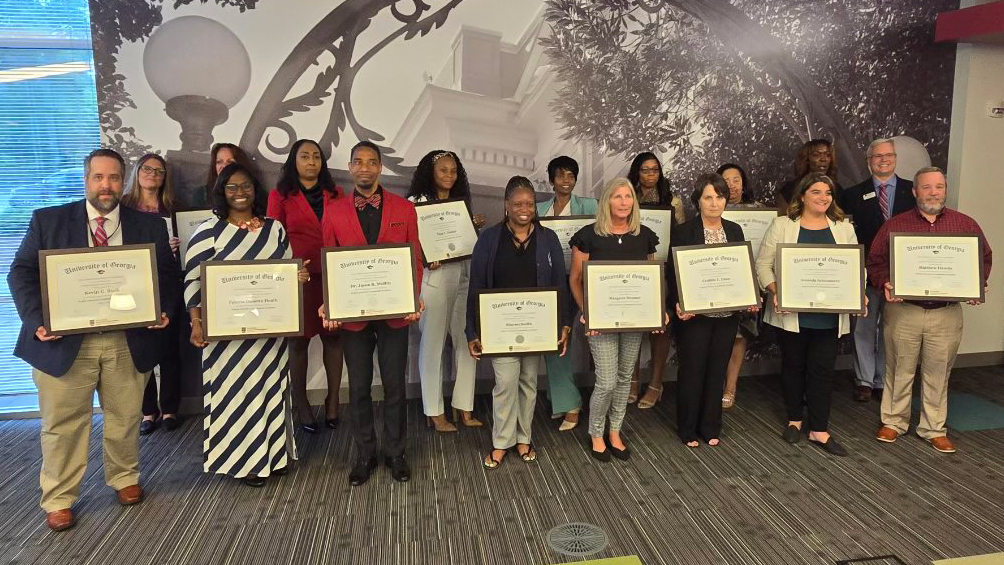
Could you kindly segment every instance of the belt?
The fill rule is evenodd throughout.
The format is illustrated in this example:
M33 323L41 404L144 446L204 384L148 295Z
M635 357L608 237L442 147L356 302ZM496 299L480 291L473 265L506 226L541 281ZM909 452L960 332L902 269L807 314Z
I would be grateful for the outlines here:
M926 310L930 310L943 308L948 306L953 303L948 302L938 301L923 301L907 300L906 303L921 307Z

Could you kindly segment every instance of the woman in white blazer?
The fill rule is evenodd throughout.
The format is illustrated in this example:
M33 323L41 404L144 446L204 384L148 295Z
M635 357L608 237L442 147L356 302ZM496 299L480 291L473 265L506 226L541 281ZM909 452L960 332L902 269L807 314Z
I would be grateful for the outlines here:
M793 313L779 312L777 308L775 266L776 247L778 243L845 244L858 244L852 223L846 220L835 199L835 182L822 172L806 175L797 185L785 216L778 217L768 229L764 237L756 263L759 282L772 295L773 305L766 307L765 322L778 328L778 341L782 355L781 381L789 422L782 437L792 445L800 440L803 424L803 402L808 408L808 439L832 455L843 456L848 453L828 432L831 392L838 338L851 330L849 314Z

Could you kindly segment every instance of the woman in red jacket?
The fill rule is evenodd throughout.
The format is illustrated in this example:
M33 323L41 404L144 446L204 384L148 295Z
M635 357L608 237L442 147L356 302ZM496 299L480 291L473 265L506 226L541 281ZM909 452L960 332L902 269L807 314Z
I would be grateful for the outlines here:
M341 196L327 167L325 154L315 141L302 139L295 142L282 168L276 189L269 194L267 215L281 222L288 234L294 257L302 259L312 276L303 286L304 336L289 339L289 365L292 387L293 402L303 430L308 433L317 433L318 425L310 408L306 392L308 361L308 345L313 336L320 335L323 351L323 361L328 387L325 403L325 426L335 428L338 423L338 397L342 373L342 350L337 333L325 331L316 313L323 299L321 250L322 244L321 223L327 202Z

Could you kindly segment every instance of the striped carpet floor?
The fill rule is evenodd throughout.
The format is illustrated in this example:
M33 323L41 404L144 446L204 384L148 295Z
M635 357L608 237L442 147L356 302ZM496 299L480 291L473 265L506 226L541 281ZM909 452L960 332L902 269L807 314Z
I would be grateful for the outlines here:
M104 481L100 458L100 417L96 417L88 470L77 506L78 526L59 535L49 531L37 506L39 461L38 420L0 422L0 563L105 564L407 564L411 565L544 564L576 561L551 551L544 536L554 526L570 522L589 522L604 528L611 545L592 559L637 554L645 565L696 564L774 565L819 564L893 554L904 563L929 565L932 560L1004 551L1004 429L952 433L961 451L949 457L911 435L889 446L875 441L878 403L853 403L849 378L841 378L835 396L831 430L851 452L850 458L833 458L805 442L791 447L779 438L783 413L776 377L742 378L736 407L727 413L722 447L688 450L675 436L672 386L655 410L629 409L624 432L635 453L629 462L598 463L588 456L585 425L569 433L557 433L545 399L539 399L534 429L539 459L527 464L510 454L498 470L485 470L479 460L491 442L488 427L444 435L423 428L420 402L411 400L408 456L414 470L411 483L395 483L383 466L364 487L349 488L350 442L347 428L300 438L302 459L288 474L254 490L231 479L201 474L201 423L193 418L172 434L161 430L140 440L146 502L129 508L120 507ZM1001 368L956 370L952 388L1004 405ZM475 412L487 420L491 397L479 395Z

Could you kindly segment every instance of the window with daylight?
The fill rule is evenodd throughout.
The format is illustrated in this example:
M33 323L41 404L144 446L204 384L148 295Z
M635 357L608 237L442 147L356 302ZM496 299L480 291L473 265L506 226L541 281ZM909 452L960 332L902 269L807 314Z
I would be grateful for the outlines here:
M6 280L12 258L23 236L34 209L68 202L83 196L83 158L99 144L99 126L87 0L3 0L0 4L0 218L0 273L4 282L0 285L0 413L36 411L37 405L30 367L12 354L21 323L16 311Z

